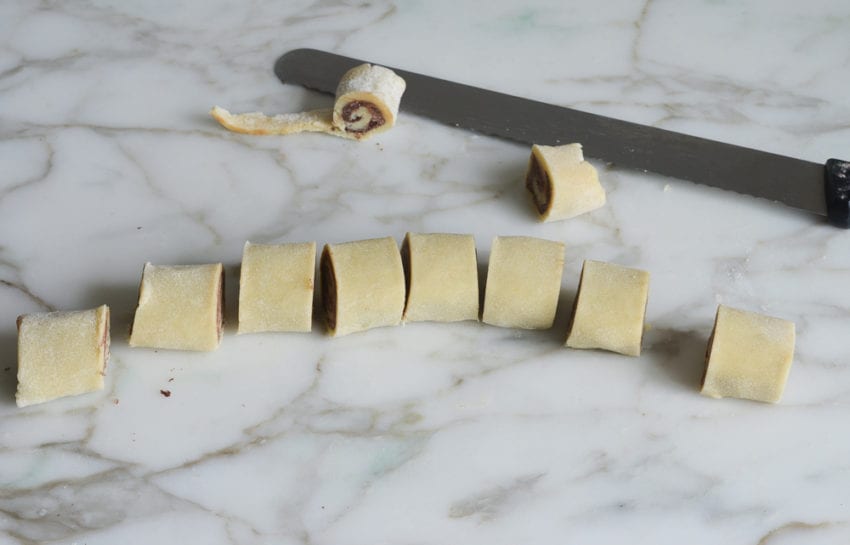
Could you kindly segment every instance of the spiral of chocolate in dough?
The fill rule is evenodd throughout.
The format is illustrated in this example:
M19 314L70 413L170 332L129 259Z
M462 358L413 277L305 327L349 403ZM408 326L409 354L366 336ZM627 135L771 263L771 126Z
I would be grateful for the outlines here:
M388 129L394 125L402 95L406 86L405 81L389 69L374 65L365 64L354 67L344 74L337 88L333 117L333 125L342 135L359 140Z
M383 114L373 103L359 100L355 100L346 104L342 109L342 118L345 124L345 131L351 133L365 133L383 125L385 121Z
M322 305L324 309L328 331L333 331L336 329L337 307L337 290L335 274L331 260L329 248L326 247L321 255L320 264L320 268L322 292Z

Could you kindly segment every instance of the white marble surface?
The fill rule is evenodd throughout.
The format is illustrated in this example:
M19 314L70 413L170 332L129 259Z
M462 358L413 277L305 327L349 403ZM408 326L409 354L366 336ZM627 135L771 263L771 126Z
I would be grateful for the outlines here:
M609 205L580 219L545 225L535 222L521 180L528 148L455 130L403 113L395 130L360 144L315 134L262 138L228 134L206 116L210 105L278 113L329 104L329 98L277 82L271 69L278 55L296 47L315 47L573 107L818 161L850 155L850 5L845 1L650 1L514 3L405 2L3 2L0 11L0 543L418 544L611 543L784 545L850 543L850 289L850 235L808 216L747 197L598 164ZM407 230L474 233L484 264L492 236L523 234L565 241L568 251L559 316L553 331L523 332L475 324L413 324L332 339L321 333L236 336L234 321L238 264L244 240L328 242L391 235L400 240ZM15 409L15 316L28 312L91 307L104 302L113 308L113 354L104 392ZM227 266L230 325L219 351L207 355L127 348L126 336L143 262L167 264L223 261ZM782 405L708 399L697 394L705 345L718 301L789 318L799 326L796 358ZM561 348L582 258L617 261L652 272L645 353L639 359Z

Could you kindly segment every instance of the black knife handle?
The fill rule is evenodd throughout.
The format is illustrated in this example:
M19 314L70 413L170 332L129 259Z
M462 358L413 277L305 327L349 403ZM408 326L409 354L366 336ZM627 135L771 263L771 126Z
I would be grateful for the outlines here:
M829 159L825 166L825 190L828 220L831 224L845 229L850 228L850 162L837 159Z

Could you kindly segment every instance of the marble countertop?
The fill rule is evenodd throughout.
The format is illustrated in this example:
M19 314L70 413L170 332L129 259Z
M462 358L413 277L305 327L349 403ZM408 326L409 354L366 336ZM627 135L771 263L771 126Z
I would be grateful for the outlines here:
M394 130L361 143L315 134L257 138L225 132L206 113L214 103L239 111L291 112L330 104L330 98L277 81L274 60L291 48L317 48L562 105L816 161L850 157L850 6L847 2L618 0L599 5L579 2L276 2L120 2L90 1L0 4L0 543L421 544L616 543L770 545L850 542L850 289L850 233L827 226L819 218L749 197L594 162L609 196L607 206L572 221L538 224L522 183L529 147L453 129L403 112ZM330 339L317 321L312 334L235 335L235 296L243 242L342 241L390 235L400 241L407 231L473 233L484 264L494 235L527 235L563 241L568 248L558 317L551 331L518 331L477 324L413 324ZM14 405L17 314L92 307L104 303L113 311L113 349L104 391L20 409ZM224 262L228 278L225 338L214 354L129 349L126 337L144 261L163 264ZM795 360L782 404L710 399L698 394L705 348L718 302L794 320L798 333ZM644 352L640 358L562 348L581 263L586 258L613 261L652 272Z

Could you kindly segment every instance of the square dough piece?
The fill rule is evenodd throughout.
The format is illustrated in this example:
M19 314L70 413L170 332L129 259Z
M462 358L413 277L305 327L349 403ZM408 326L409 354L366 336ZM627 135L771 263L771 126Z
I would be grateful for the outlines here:
M615 264L586 260L583 265L572 321L565 345L572 348L589 349L601 349L632 356L640 356L650 276L647 272L620 266Z
M563 243L530 237L497 237L492 242L486 282L483 317L483 322L496 326L526 329L547 329L553 325L560 293L565 247Z
M337 244L325 244L320 264L323 306L325 310L328 330L331 335L340 336L373 328L400 324L405 302L405 278L399 249L393 237L387 237Z
M143 347L203 351L212 351L218 347L221 337L223 306L223 268L221 263L202 265L172 266L159 266L148 263L144 267L138 301L129 341L130 347Z
M606 194L599 181L596 169L584 159L581 144L574 143L560 146L533 146L526 174L526 187L531 194L536 209L542 221L546 222L571 218L598 208L606 203Z
M20 407L44 402L62 397L95 391L103 388L105 371L109 355L110 335L110 312L106 304L94 309L81 311L57 312L25 315L18 318L18 386L15 403Z
M240 278L238 334L275 331L311 332L316 252L316 242L269 245L246 242L243 252Z
M408 293L404 316L404 321L431 321L450 322L466 320L478 320L479 310L479 290L477 256L473 235L449 234L425 234L407 233L402 248L402 256L407 277Z
M714 327L707 349L706 366L701 393L714 398L732 397L772 403L780 402L793 359L795 340L795 324L789 321L719 305Z

